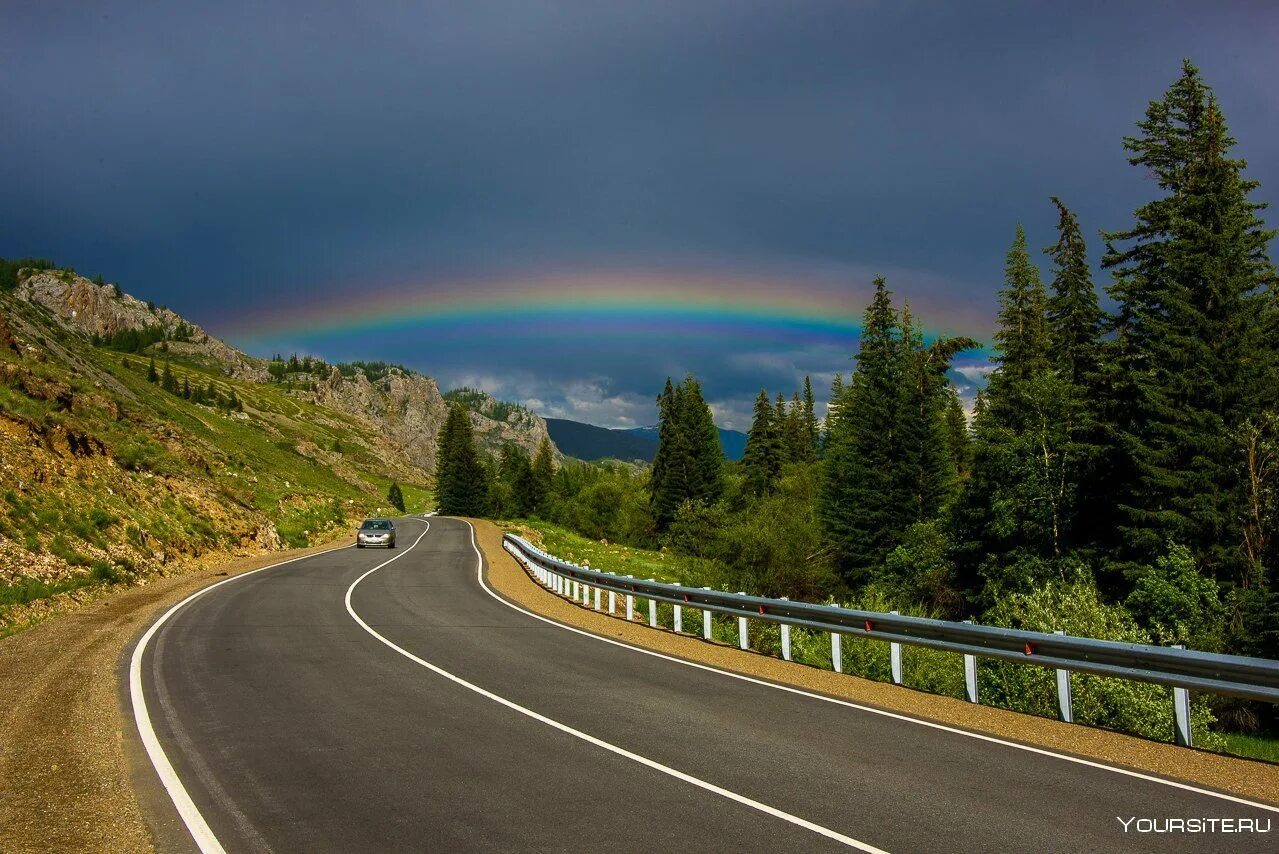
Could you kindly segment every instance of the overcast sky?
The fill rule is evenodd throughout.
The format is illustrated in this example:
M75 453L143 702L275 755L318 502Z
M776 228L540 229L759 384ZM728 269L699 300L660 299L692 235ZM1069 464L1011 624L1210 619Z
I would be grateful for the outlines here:
M696 372L724 425L740 427L759 386L789 392L807 372L823 387L856 347L852 332L804 338L795 323L688 322L669 295L627 323L558 309L538 318L501 308L513 292L534 303L565 279L593 281L592 293L701 293L706 280L721 299L742 279L743 303L792 293L853 324L877 271L918 308L928 329L989 337L1003 258L1019 221L1037 250L1052 242L1054 193L1078 210L1098 257L1097 230L1120 228L1155 187L1123 158L1122 138L1191 57L1216 89L1262 200L1275 200L1279 179L1279 7L1266 3L1151 3L671 2L73 3L0 1L0 93L7 121L0 136L0 256L45 255L172 308L259 355L295 349L331 358L395 359L439 378L443 385L476 384L547 413L617 427L653 422L653 399L667 373ZM412 301L423 321L310 331L277 321L299 307L322 303L338 319L366 302L393 306ZM428 321L434 293L482 298L490 286L501 299L456 328ZM958 383L981 374L983 353L964 360Z

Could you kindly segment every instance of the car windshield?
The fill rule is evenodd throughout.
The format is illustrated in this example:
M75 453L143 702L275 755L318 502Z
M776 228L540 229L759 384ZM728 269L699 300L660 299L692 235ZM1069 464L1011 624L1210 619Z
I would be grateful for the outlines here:
M381 520L365 520L361 526L362 530L390 530L392 526L389 521Z

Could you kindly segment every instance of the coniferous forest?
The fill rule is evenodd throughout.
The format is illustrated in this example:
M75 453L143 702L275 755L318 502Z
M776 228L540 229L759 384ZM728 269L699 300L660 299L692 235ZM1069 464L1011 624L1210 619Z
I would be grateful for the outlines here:
M445 509L540 518L584 534L680 556L687 580L758 593L1080 635L1279 658L1279 290L1267 248L1273 237L1214 93L1188 61L1178 79L1147 110L1124 145L1134 172L1153 177L1154 194L1126 223L1082 223L1068 205L1069 186L1044 203L1057 211L1056 233L1032 236L1012 223L993 343L995 369L968 413L946 377L953 358L982 344L969 338L927 338L924 322L877 277L850 375L836 375L825 419L819 421L812 386L758 394L744 459L726 464L700 384L692 375L658 395L660 450L650 469L565 461L556 471L548 450L534 466L515 449L495 467L466 458L462 425L451 417L441 453L440 496ZM1170 711L1164 688L1081 676L1081 720L1166 739ZM1047 671L990 663L982 669L983 701L1049 714L1052 694ZM1196 719L1233 731L1275 730L1274 709L1218 698L1197 700ZM952 691L955 674L923 653L914 676L920 687ZM452 466L482 471L484 495L458 492Z

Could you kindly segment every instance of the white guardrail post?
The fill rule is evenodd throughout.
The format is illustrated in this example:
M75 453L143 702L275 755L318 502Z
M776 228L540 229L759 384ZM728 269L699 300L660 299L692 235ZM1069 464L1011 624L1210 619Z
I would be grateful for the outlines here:
M964 662L965 680L965 699L971 703L979 703L978 694L977 671L977 660L975 655L969 654L964 654L963 658ZM965 624L972 624L973 620L965 620Z
M890 642L890 664L892 680L895 685L903 685L902 664L902 651L900 642ZM894 610L888 613L898 615L898 611Z
M743 650L749 650L747 618L743 616L739 616L738 621L739 647ZM746 595L743 591L739 591L738 595Z
M611 615L615 615L616 611L616 592L611 590L608 593L608 613Z
M831 643L832 665L834 671L838 673L843 673L842 656L842 636L838 633L830 632Z
M708 609L703 609L703 638L708 641L711 641L713 637L712 632L712 612ZM703 587L702 590L710 590L710 587Z
M791 626L783 622L780 626L782 651L782 656L784 660L791 661ZM789 601L787 597L781 597L781 601Z
M594 587L594 611L601 611L601 591L599 587Z
M1056 669L1056 681L1059 719L1064 722L1073 723L1073 707L1071 686L1070 671L1063 669ZM1064 630L1058 630L1053 633L1059 635L1065 635Z
M634 596L630 593L625 594L626 614L626 620L629 622L633 621L634 617L633 610L634 612Z
M1190 697L1188 689L1174 686L1172 689L1174 705L1174 736L1176 744L1187 747L1193 746L1190 711ZM1176 644L1173 648L1185 649L1185 644Z
M650 598L648 601L648 623L650 627L657 628L657 603L655 599ZM656 580L650 577L649 582L655 582Z
M682 606L676 603L673 607L673 629L675 633L682 633Z

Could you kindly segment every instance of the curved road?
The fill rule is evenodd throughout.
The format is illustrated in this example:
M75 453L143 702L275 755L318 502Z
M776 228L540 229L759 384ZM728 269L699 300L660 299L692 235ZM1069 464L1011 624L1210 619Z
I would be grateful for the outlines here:
M1275 833L1158 834L1125 831L1118 818L1249 818L1279 826L1278 812L866 712L656 657L539 619L501 600L482 585L470 527L458 519L401 519L398 551L341 549L231 579L182 604L144 640L137 674L158 749L194 811L207 825L206 850L247 851L667 850L754 851L802 850L973 851L1274 850ZM139 772L144 804L163 847L195 847L150 765Z

